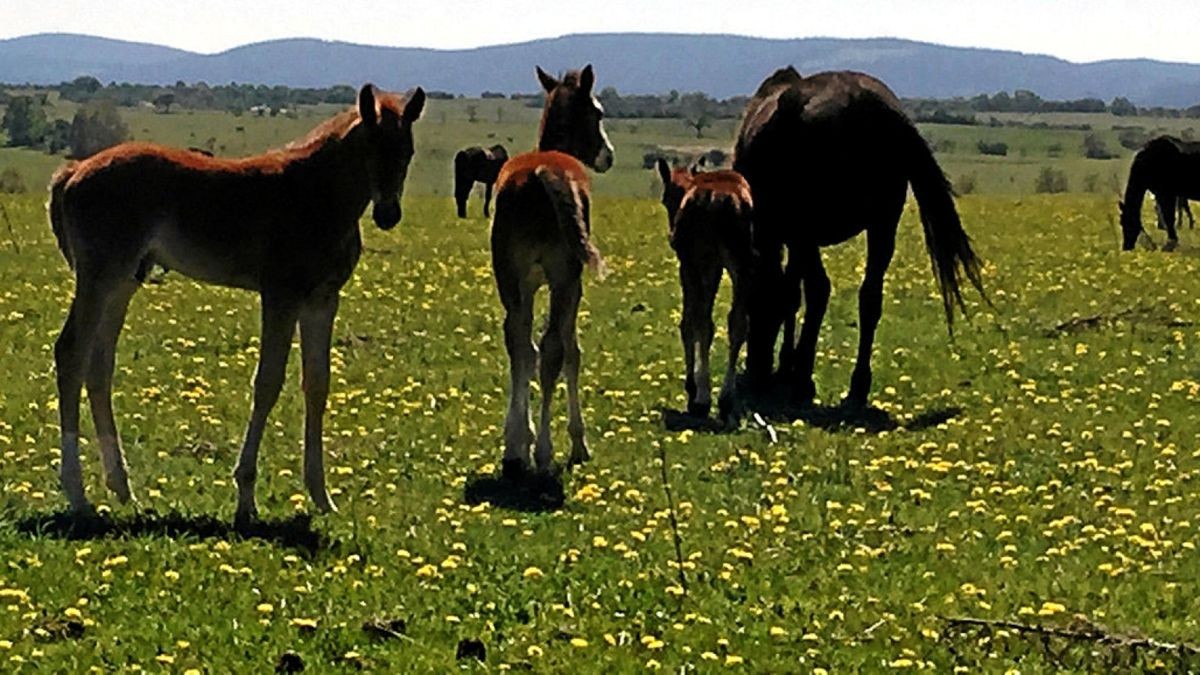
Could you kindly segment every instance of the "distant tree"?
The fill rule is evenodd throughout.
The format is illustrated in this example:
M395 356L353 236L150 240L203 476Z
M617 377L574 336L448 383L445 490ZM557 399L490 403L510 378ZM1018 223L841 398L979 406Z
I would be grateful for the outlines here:
M0 194L20 194L27 192L27 186L21 174L15 168L9 167L0 171Z
M1006 143L1002 142L989 142L981 139L977 143L977 148L980 154L998 156L1006 156L1008 152L1008 147Z
M478 114L478 106L471 104L466 107L466 111L469 123L476 123L478 120L477 116Z
M51 154L57 154L61 153L69 148L70 140L71 123L65 120L60 119L56 119L49 126L42 143L47 152Z
M129 135L128 127L121 118L115 104L110 99L95 99L80 108L72 122L69 141L72 156L78 159L86 158L127 139Z
M703 131L712 125L713 115L713 103L705 94L697 92L684 95L680 100L680 106L683 117L688 127L695 130L697 138L703 138Z
M1135 116L1139 113L1136 106L1126 98L1122 97L1116 97L1112 102L1109 107L1110 112L1116 116Z
M93 97L103 88L103 84L99 80L94 77L88 76L83 76L75 79L70 82L66 82L59 86L59 94L63 99L75 102L85 102Z
M8 145L14 147L34 147L41 144L48 127L47 117L44 110L32 96L19 96L11 99L0 123L8 137Z
M161 94L154 98L153 103L156 107L161 109L164 114L169 114L171 106L175 103L176 97L174 93L170 92L166 92Z
M1041 169L1035 181L1035 192L1040 193L1063 193L1069 190L1068 180L1064 171L1047 166Z

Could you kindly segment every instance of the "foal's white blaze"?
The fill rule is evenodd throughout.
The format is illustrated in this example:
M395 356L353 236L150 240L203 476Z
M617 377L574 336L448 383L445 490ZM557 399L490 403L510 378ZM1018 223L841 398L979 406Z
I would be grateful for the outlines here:
M598 172L602 173L611 168L614 158L614 153L612 145L608 137L601 120L598 124L598 130L603 143L596 157L593 162L593 168ZM603 115L603 106L593 96L593 103L598 111Z

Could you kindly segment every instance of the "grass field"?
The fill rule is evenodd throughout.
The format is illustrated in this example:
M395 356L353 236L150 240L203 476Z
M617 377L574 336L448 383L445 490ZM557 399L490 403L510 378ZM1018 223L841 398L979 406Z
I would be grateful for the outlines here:
M876 345L873 410L848 422L820 407L799 419L768 419L775 436L751 420L729 434L670 430L663 420L684 404L677 276L652 173L639 169L642 146L697 144L680 122L612 124L619 164L596 182L592 229L612 271L606 281L587 280L581 323L585 417L594 461L564 477L566 505L558 510L523 510L487 488L500 459L507 376L499 307L489 269L487 221L454 219L448 181L451 152L466 143L530 145L535 111L509 110L502 121L472 124L434 106L420 124L403 224L388 234L363 221L366 252L342 298L326 433L330 482L341 513L309 519L299 472L302 403L295 355L260 458L259 502L268 526L251 538L230 531L234 500L231 473L249 405L258 341L257 299L243 292L201 286L171 273L136 296L119 350L115 404L139 505L119 507L103 489L94 439L84 447L88 495L109 510L105 526L72 531L61 511L52 346L71 295L72 278L52 242L40 193L0 197L9 221L0 223L0 516L0 660L5 671L263 672L290 653L312 671L444 672L478 639L486 662L457 661L471 670L597 671L741 669L758 672L876 671L891 667L1033 672L1200 669L1195 656L953 626L945 617L971 617L1194 643L1200 635L1200 425L1196 417L1200 245L1188 230L1177 253L1121 253L1111 195L971 194L959 200L964 222L986 262L985 279L994 308L969 295L972 316L948 339L913 203L906 210ZM856 296L864 252L860 241L825 256L835 288L816 363L820 402L836 404L846 389L856 345ZM137 112L133 133L187 145L246 136L247 150L278 144L316 121ZM664 454L677 507L685 586L681 586L659 458ZM966 139L942 159L952 175L976 167ZM561 388L554 436L561 458L568 447ZM713 371L723 368L724 331L719 328ZM1023 129L1029 156L1045 140Z

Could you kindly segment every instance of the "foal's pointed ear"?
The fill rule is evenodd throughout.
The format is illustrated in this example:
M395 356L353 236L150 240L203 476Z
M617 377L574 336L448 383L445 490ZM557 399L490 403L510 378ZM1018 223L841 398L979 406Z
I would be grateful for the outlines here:
M545 91L548 93L552 92L559 84L558 80L541 69L540 66L536 66L536 70L538 78Z
M376 90L373 84L367 83L361 87L358 97L358 111L363 124L370 126L374 126L378 120L378 116L376 100Z
M414 122L421 117L426 100L426 96L423 88L417 87L408 100L405 105L402 116L403 121L410 123Z
M670 167L665 159L660 157L657 161L657 166L658 172L665 185L669 184L671 181L671 171Z
M580 76L580 87L584 92L589 92L593 89L594 83L594 72L591 64L587 64L582 70Z

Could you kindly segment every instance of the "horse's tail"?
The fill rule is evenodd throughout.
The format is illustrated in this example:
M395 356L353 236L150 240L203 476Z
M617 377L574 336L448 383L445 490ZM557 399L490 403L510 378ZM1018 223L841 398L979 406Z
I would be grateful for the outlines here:
M74 260L64 230L63 200L66 185L75 173L77 166L77 162L70 162L60 167L53 175L50 184L50 197L47 207L51 228L63 257L71 268L74 268Z
M459 218L467 218L467 202L475 180L470 170L470 154L465 150L460 150L454 157L454 191L457 208L457 214Z
M987 300L981 277L981 262L972 248L970 238L964 230L955 206L953 189L934 157L930 148L914 126L905 118L904 125L908 149L909 179L918 204L927 248L942 298L948 326L952 332L955 304L966 315L966 308L961 292L963 277Z
M535 173L548 196L565 240L579 260L589 268L599 278L603 279L607 271L606 265L599 251L590 239L589 205L587 195L581 192L575 181L557 174L546 167L538 167Z

